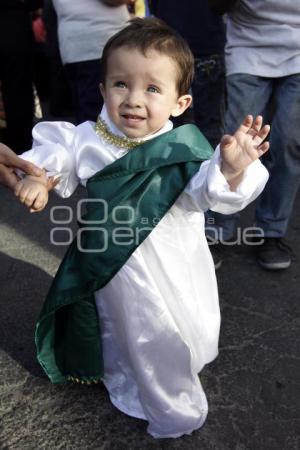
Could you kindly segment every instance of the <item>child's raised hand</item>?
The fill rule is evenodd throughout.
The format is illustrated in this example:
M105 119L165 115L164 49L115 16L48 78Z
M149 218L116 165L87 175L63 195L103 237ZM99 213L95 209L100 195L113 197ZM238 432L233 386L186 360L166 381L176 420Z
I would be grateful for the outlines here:
M257 116L254 121L252 116L248 115L233 136L229 135L224 135L220 144L220 151L222 159L221 171L229 183L233 180L237 180L237 177L240 177L245 168L265 153L269 148L269 142L263 142L269 133L270 129L269 125L262 126L263 119L262 116Z
M46 176L44 177L37 177L27 176L19 181L15 187L14 193L18 197L20 201L30 208L30 212L38 212L43 210L46 205L48 201L48 190L47 185L48 181Z

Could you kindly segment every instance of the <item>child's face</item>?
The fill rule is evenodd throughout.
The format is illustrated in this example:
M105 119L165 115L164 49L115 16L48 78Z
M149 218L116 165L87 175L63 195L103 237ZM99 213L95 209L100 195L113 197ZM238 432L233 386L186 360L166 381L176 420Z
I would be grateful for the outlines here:
M178 96L176 83L177 67L175 62L169 57L154 50L149 50L146 56L136 49L130 49L126 47L121 47L114 50L108 59L105 85L101 85L101 90L107 109L110 118L121 132L130 138L140 138L154 133L163 127L170 115L178 116L191 104L191 95Z

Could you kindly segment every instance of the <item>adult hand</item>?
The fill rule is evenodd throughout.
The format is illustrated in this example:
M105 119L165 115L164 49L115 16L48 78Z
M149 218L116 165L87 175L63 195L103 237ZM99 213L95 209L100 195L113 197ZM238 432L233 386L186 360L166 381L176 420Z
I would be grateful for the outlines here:
M26 174L36 176L42 176L42 170L33 164L18 157L10 148L5 145L0 143L0 183L14 190L14 188L19 179L13 170L19 169L25 172Z

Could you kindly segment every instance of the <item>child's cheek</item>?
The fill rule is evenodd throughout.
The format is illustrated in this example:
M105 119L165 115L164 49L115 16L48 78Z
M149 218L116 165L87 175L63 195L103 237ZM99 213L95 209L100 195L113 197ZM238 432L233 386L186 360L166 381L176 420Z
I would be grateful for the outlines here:
M154 98L150 104L150 108L152 113L156 115L161 113L161 111L165 109L165 102L163 98L157 97L159 98Z

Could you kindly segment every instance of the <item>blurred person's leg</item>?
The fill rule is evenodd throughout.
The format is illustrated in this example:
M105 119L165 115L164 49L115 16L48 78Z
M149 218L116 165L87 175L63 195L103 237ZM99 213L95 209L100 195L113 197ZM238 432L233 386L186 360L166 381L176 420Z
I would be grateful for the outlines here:
M44 43L34 43L34 83L37 93L39 99L42 107L43 115L47 112L47 105L50 99L50 63L48 55L46 51L46 47Z
M261 196L256 209L256 224L264 230L264 235L270 237L281 237L285 235L300 181L300 73L279 79L276 87L275 96L275 112L273 117L270 141L271 150L263 162L265 164L270 173L270 178Z
M8 146L18 153L21 153L31 148L32 140L33 110L32 65L32 55L29 48L27 52L23 47L19 52L11 52L1 55L1 68L0 75L2 83L2 92L6 118L6 131L5 140Z
M277 79L274 92L275 108L272 123L270 142L270 151L263 161L270 173L270 178L260 198L256 208L256 226L262 229L266 238L265 243L257 253L258 262L266 269L284 269L290 266L291 260L290 252L286 245L281 239L286 233L288 224L293 208L294 201L299 187L300 176L300 73Z
M77 123L80 123L89 120L96 121L103 105L103 100L100 92L99 85L101 78L101 60L91 60L82 62L67 64L66 67L68 77L70 82Z
M193 106L195 123L208 140L214 149L218 143L224 132L225 95L225 74L224 57L221 55L210 55L212 56L195 59L195 75L192 87L193 99Z
M59 53L56 55L52 55L49 57L50 73L50 93L49 108L50 112L53 116L60 117L69 116L73 117L74 115L72 100L72 94L70 84L66 73L65 68L62 63Z
M51 115L62 118L67 116L67 120L72 120L73 116L72 97L71 90L66 72L62 62L59 49L57 30L57 17L52 0L44 0L43 5L43 19L46 29L46 41L45 43L46 53L48 57L49 65L49 82L50 86L49 111Z
M254 117L263 113L270 99L272 91L272 80L247 74L235 74L227 76L226 80L227 94L227 110L225 116L225 133L233 134L246 116L248 114L252 114ZM206 230L207 236L215 240L217 236L220 241L227 241L233 238L235 234L237 225L239 218L239 214L224 215L210 211L208 225Z

